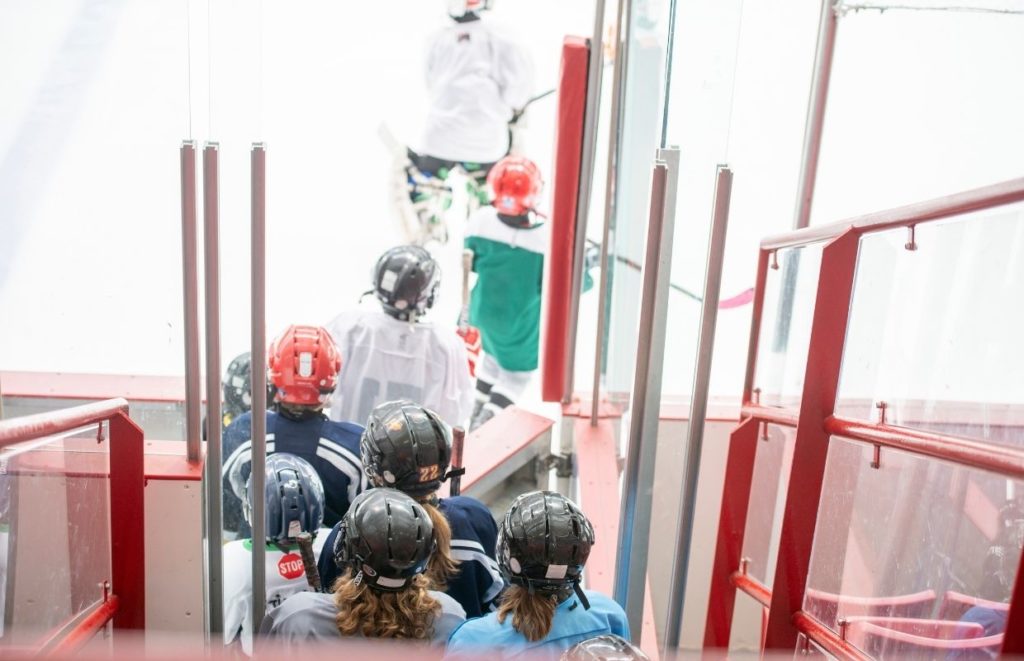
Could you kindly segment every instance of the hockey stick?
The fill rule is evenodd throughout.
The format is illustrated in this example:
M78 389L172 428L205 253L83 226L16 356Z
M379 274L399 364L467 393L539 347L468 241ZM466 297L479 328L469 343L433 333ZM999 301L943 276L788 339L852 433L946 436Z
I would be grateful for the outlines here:
M719 309L730 309L742 306L753 301L754 288L749 288L736 295L719 302ZM671 289L680 293L697 302L703 302L703 298L691 291L675 283L670 282L669 285ZM614 255L616 261L637 271L642 271L642 265L630 259L620 255ZM595 247L600 248L600 243L588 238L587 243Z
M468 321L470 302L470 289L469 284L471 270L472 271L474 252L469 249L464 249L462 253L462 306L458 322L459 330L464 333L468 331L469 325Z
M308 532L304 532L297 535L296 540L299 547L300 554L308 584L316 592L322 592L324 591L322 586L313 548L313 538Z
M450 472L450 497L459 496L461 492L461 476L465 472L462 465L463 461L463 453L465 434L465 430L461 427L454 427L452 430L452 455Z

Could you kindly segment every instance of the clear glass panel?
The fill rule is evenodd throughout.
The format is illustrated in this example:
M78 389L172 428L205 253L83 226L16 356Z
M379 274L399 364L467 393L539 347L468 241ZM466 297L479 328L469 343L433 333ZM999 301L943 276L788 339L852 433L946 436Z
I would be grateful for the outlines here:
M672 282L699 295L703 285L717 164L728 163L735 173L721 287L721 300L736 298L754 287L757 245L764 236L788 230L792 224L807 95L820 2L809 0L782 2L699 0L677 3L668 118L668 145L679 145L682 154L673 254ZM750 304L718 310L710 394L734 401L742 388L750 326ZM691 388L700 305L677 290L670 295L669 326L664 392L688 398Z
M758 442L743 544L743 557L748 559L748 574L770 588L773 582L784 506L792 459L796 429L772 424L762 426L761 442Z
M739 653L741 657L748 653L753 654L759 652L764 628L766 621L766 609L758 602L744 592L737 591L733 616L733 620L729 643L730 657Z
M813 212L813 223L826 222L927 199L1020 176L1020 155L1024 149L1024 88L1018 84L1024 52L1019 16L955 11L903 11L895 10L850 12L841 16L836 43ZM935 2L931 6L1003 6L1021 10L1020 2ZM896 0L870 4L905 5Z
M838 632L838 618L846 619L849 639L875 655L917 652L912 644L943 648L933 641L993 635L1002 630L1024 538L1024 492L1021 483L988 473L883 448L880 469L870 467L873 447L836 437L831 441L813 550L804 610ZM986 621L980 629L970 623Z
M1024 445L1024 384L1016 367L1024 365L1024 313L1018 302L1024 300L1024 205L1018 204L944 222L922 225L916 229L917 251L906 251L907 230L899 229L865 236L862 240L841 377L839 412L863 419L875 419L874 402L887 402L886 419L893 424L943 432L1014 445Z
M664 0L631 0L628 54L624 75L624 90L621 100L621 132L616 164L615 211L612 219L608 261L609 267L606 314L607 338L603 359L604 388L610 398L627 404L632 386L637 348L637 330L642 289L641 270L644 261L646 230L649 221L651 176L656 150L660 145L663 105L665 53L670 4Z
M0 552L3 568L0 574L4 597L0 645L35 645L80 613L102 599L102 584L111 580L108 440L97 441L97 427L92 425L66 435L54 436L0 450Z
M770 406L798 407L802 393L823 244L819 243L778 251L777 258L778 268L769 267L766 285L754 386L760 390L760 403Z

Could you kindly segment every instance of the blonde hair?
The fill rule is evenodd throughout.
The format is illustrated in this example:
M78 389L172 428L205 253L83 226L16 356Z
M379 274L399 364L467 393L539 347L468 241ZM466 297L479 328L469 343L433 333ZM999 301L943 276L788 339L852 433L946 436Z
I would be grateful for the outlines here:
M446 589L448 581L459 572L459 561L454 559L451 554L452 531L448 520L436 505L436 496L432 494L424 500L418 501L430 516L436 542L436 547L429 560L426 572L426 576L431 580L434 588L442 591Z
M510 613L512 617L512 625L515 630L525 636L528 641L535 642L543 639L550 633L556 608L559 602L558 597L550 594L536 593L531 594L526 588L516 585L511 585L505 591L497 612L498 623L503 623Z
M337 579L333 587L334 602L337 609L336 626L343 636L361 635L368 638L427 639L433 635L433 624L441 609L440 603L429 594L430 581L423 575L414 576L404 590L397 592L378 592L363 582L356 584L350 570Z

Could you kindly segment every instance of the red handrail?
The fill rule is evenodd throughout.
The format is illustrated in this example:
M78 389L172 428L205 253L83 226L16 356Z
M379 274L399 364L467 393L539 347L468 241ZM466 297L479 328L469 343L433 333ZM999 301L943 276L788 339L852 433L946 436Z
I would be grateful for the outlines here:
M873 444L885 446L929 457L946 460L960 465L978 468L1018 479L1024 479L1024 450L1014 447L997 445L980 441L974 441L940 433L856 420L835 416L825 419L825 429L831 434Z
M119 607L119 598L115 595L109 595L107 599L75 625L63 636L63 630L41 646L45 650L44 655L50 657L66 657L80 649L86 644L113 618Z
M761 250L775 250L803 245L835 238L850 230L862 234L915 225L1024 200L1024 178L1019 178L951 195L892 209L860 216L830 224L811 227L765 238L761 243Z
M799 412L792 409L765 406L752 403L746 403L741 408L741 417L748 417L774 424L796 428L799 421Z
M61 410L31 415L0 421L0 447L6 447L11 445L61 433L109 419L119 413L127 415L128 403L124 398L116 398Z
M797 611L792 618L793 623L797 630L828 653L840 659L859 661L867 661L871 658L821 623L803 611Z
M761 583L747 574L739 572L734 572L730 578L734 586L742 591L766 608L770 607L771 597L771 590Z

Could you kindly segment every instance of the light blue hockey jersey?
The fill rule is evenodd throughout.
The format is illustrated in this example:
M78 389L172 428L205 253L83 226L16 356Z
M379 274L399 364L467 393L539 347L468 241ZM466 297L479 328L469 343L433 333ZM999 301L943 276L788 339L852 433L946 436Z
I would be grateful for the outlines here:
M512 616L507 617L504 623L499 623L496 612L483 617L466 621L453 632L449 639L445 659L511 659L520 658L558 661L563 652L578 642L604 634L615 634L629 641L630 635L626 615L617 602L602 594L590 591L585 591L591 607L586 610L574 595L556 608L551 631L545 639L533 643L512 628Z

